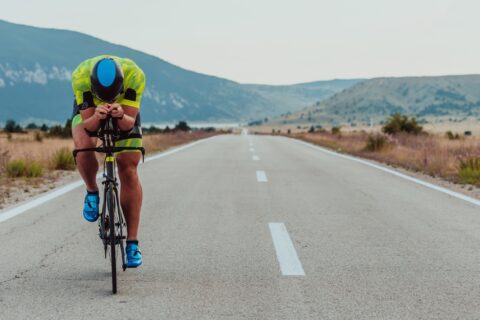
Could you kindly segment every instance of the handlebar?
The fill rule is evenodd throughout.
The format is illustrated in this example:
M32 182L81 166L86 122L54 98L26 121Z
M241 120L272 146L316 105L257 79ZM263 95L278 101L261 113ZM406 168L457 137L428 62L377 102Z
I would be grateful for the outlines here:
M76 155L81 152L95 152L108 154L112 154L120 152L129 150L134 151L140 151L142 154L142 161L144 162L145 153L145 149L142 147L130 147L124 146L120 147L112 146L98 146L100 147L77 149L73 149L73 156L76 163ZM103 137L107 134L118 135L117 131L118 129L114 123L109 126L108 123L115 119L111 116L111 112L108 112L100 130L93 132L91 132L84 128L88 135L92 137L96 137L101 139L105 142Z
M73 156L76 157L78 153L83 152L91 152L106 153L104 154L111 153L115 153L128 150L132 150L141 151L143 156L145 153L145 149L142 147L107 147L99 146L101 147L90 148L78 149L74 149L73 152Z

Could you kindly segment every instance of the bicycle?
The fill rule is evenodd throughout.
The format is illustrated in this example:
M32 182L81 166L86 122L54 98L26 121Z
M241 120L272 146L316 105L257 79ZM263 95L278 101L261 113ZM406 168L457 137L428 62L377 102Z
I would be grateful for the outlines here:
M75 160L78 153L83 152L95 152L105 154L103 178L103 202L98 224L99 224L99 236L103 243L105 254L105 259L107 258L108 248L110 247L111 268L112 282L112 293L117 294L117 255L119 250L121 254L122 268L125 272L127 265L125 246L126 238L126 224L119 200L118 191L118 184L116 174L116 165L115 154L122 151L131 150L142 151L142 160L144 160L145 150L143 147L116 147L115 144L119 137L120 133L115 119L108 113L106 119L102 121L99 131L91 132L85 129L89 136L98 138L102 142L100 146L94 148L74 149L73 154Z

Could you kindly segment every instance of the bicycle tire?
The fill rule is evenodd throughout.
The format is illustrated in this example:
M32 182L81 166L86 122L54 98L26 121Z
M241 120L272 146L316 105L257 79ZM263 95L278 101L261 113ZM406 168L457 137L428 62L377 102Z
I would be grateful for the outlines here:
M127 259L125 249L126 245L125 242L126 238L124 234L125 228L124 218L120 202L117 188L114 188L115 201L117 209L117 213L116 217L118 218L118 228L117 237L116 241L118 242L121 255L122 269L124 271L126 270L127 266Z
M109 185L106 194L106 198L109 215L109 225L110 237L109 237L111 265L112 289L112 293L115 294L117 293L117 281L116 258L116 229L115 222L115 199L113 187ZM107 176L112 177L113 175L113 163L107 163Z
M117 293L117 282L116 259L116 237L115 222L114 224L115 218L115 207L112 192L113 194L111 187L107 192L107 198L109 210L109 216L110 224L109 222L110 233L109 238L110 250L111 266L112 288L112 293L115 294Z

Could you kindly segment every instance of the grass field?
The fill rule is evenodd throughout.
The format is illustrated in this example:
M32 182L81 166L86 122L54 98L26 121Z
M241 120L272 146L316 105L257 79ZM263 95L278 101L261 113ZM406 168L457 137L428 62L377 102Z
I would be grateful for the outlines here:
M398 167L404 168L411 171L424 173L434 177L439 177L451 182L480 186L480 137L459 135L458 139L449 139L445 134L435 133L429 133L417 135L401 134L393 136L385 135L378 131L349 131L336 134L327 131L310 133L301 132L293 133L289 136L338 151L374 160Z
M0 207L17 202L30 195L49 190L55 187L61 179L66 179L74 176L75 167L71 153L73 149L73 139L52 138L39 131L31 131L27 133L16 133L10 134L0 133ZM172 147L212 136L222 132L209 132L198 130L200 131L184 132L179 131L170 133L147 134L143 137L144 146L148 154L158 152ZM98 155L100 160L103 155Z

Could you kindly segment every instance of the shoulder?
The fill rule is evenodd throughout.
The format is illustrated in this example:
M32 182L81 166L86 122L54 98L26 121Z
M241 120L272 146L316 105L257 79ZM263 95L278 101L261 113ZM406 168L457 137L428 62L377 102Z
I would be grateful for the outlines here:
M95 64L102 56L97 56L99 57L95 57L87 59L81 62L72 73L72 85L75 89L75 87L80 87L84 88L85 86L89 87L90 85L90 77L91 71Z
M131 88L136 90L144 87L145 83L145 75L143 71L133 60L126 58L120 58L119 61L122 67L124 74L124 82L125 88Z

